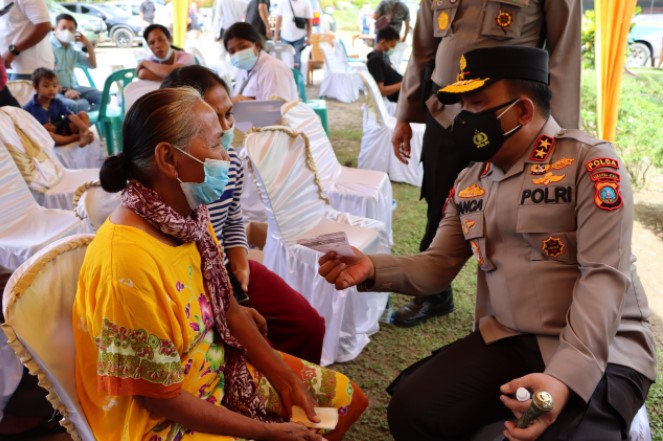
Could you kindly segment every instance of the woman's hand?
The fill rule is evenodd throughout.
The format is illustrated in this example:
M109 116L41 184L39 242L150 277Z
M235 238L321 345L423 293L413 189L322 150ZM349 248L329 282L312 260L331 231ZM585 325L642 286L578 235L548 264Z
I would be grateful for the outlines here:
M513 421L506 421L504 435L509 441L532 441L537 439L557 418L565 406L569 398L571 392L567 385L556 378L546 374L540 373L536 373L521 377L501 386L500 390L504 394L499 398L513 413L518 419L522 415L531 404L531 400L521 402L510 397L519 387L523 387L532 391L546 391L553 397L553 406L552 410L543 414L539 417L527 428L517 428Z
M358 285L368 279L374 278L375 269L373 263L369 257L353 246L354 256L340 256L333 252L328 252L319 259L319 274L325 278L329 283L333 283L337 290L342 290L352 286Z
M246 307L239 305L256 326L258 330L263 336L267 336L268 331L267 322L265 318L254 308Z
M240 268L240 267L235 268L232 264L232 259L231 262L231 269L234 276L240 284L241 287L244 292L248 292L249 281L250 271L248 264Z
M280 441L327 441L322 436L316 433L314 429L308 428L300 424L292 423L280 423L276 424L269 424L270 434L269 440Z
M278 393L285 408L290 417L293 405L298 405L304 410L308 419L315 423L320 422L320 418L315 414L314 408L316 402L301 379L292 370L288 369L288 374L275 379L270 378L270 381Z

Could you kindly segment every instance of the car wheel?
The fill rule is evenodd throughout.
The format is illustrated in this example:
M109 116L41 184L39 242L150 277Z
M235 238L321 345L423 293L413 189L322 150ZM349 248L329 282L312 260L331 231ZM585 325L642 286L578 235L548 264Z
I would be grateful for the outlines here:
M650 66L651 64L652 55L651 50L647 44L640 42L630 43L626 62L627 66L632 67L639 67Z
M125 28L118 28L112 32L111 38L117 47L124 48L128 48L132 46L134 35L131 31Z

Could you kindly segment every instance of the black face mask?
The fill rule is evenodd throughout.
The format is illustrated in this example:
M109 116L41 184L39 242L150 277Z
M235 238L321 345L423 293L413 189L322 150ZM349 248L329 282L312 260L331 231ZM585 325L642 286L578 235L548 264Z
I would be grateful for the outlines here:
M499 119L518 102L518 98L503 104L475 113L464 109L455 117L452 129L452 136L457 148L461 150L466 160L477 162L485 162L494 156L508 138L517 132L523 125L519 125L507 132L503 133ZM506 106L510 106L498 115L494 112Z

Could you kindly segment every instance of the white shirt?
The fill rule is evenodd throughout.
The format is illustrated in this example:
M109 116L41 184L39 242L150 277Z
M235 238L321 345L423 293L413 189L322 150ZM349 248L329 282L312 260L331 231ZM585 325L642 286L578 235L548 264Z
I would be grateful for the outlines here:
M256 64L251 71L239 70L234 89L232 95L240 95L252 97L259 101L269 100L273 96L285 99L287 101L295 101L299 99L297 88L292 71L286 64L270 55L264 51L261 51ZM241 91L243 85L245 88Z
M0 9L13 2L14 4L8 13L0 17L0 51L5 52L10 44L15 44L25 38L33 29L35 25L45 22L50 23L49 13L45 0L0 0ZM20 74L32 74L38 67L54 68L54 59L49 40L46 36L36 45L21 52L14 60L8 72Z
M243 21L248 3L248 0L216 0L214 15L214 20L213 28L215 36L218 36L220 29L227 29L235 23Z
M297 28L293 20L294 16L303 18L312 19L313 15L312 8L309 0L280 0L274 15L282 17L280 38L287 41L295 41L305 37L307 33L306 28L302 29ZM292 4L292 8L291 10L290 4ZM293 15L293 9L295 14Z

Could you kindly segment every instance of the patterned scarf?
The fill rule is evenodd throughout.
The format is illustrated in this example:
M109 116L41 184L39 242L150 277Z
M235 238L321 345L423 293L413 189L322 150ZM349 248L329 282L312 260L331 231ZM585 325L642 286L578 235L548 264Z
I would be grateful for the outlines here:
M189 216L185 218L163 202L157 193L132 179L122 195L122 204L136 213L160 231L185 243L195 241L201 257L201 271L203 275L205 288L211 299L213 310L215 325L224 345L226 356L224 371L226 384L222 403L225 407L257 420L266 421L275 421L266 413L264 400L260 396L246 366L245 355L246 351L229 331L226 319L226 313L230 304L231 289L226 271L223 265L223 255L207 228L210 221L207 207L203 204Z

